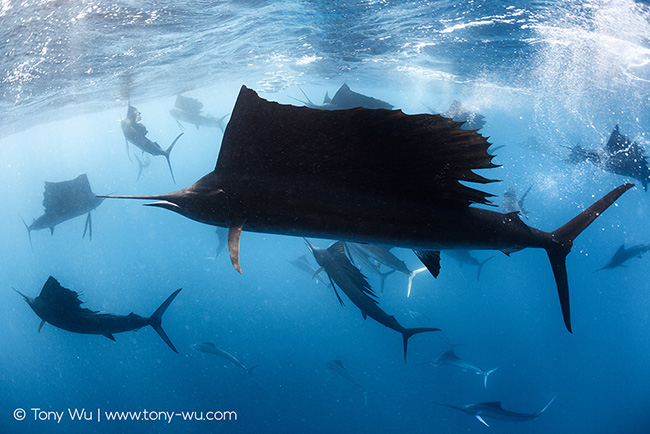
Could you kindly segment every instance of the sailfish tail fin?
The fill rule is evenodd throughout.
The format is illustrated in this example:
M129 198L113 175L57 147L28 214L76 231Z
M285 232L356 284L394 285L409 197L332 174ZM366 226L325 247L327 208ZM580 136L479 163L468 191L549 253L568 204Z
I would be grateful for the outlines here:
M158 308L149 318L150 324L163 340L174 352L178 353L171 341L162 328L161 321L162 323L162 316L172 302L178 294L182 289L182 287L172 293Z
M603 212L610 206L625 192L634 186L633 184L625 184L616 188L604 196L564 225L553 232L551 234L556 244L546 249L553 271L560 300L565 325L568 331L572 332L571 326L568 281L566 267L566 257L570 251L574 240Z
M482 373L484 377L484 388L487 389L487 382L489 375L499 369L498 367L491 370L482 372Z
M479 263L477 273L477 281L479 281L482 269L483 266L489 261L494 258L494 256L490 256L490 257Z
M409 328L402 331L403 338L404 352L404 359L406 363L408 339L415 334L427 332L440 331L442 330L438 328Z
M173 148L178 140L184 133L182 132L177 136L169 147L164 151L164 155L167 161L174 184L175 183L176 183L171 164L170 159L170 154Z
M422 272L427 270L427 267L423 267L418 269L411 271L407 277L408 277L407 288L407 297L410 297L410 295L412 287L412 282L414 277L418 274Z
M32 249L33 252L33 246L31 236L31 230L29 226L26 222L22 216L20 216L21 219L27 230L30 244L30 248Z

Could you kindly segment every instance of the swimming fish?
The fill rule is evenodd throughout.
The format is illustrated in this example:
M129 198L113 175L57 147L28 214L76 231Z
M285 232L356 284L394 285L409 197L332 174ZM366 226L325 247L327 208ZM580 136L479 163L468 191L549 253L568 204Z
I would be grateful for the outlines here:
M294 260L289 261L292 265L308 274L319 283L321 283L328 287L332 287L330 281L324 278L321 273L317 273L317 269L312 266L308 260L306 255L302 255Z
M234 365L240 368L244 371L250 375L252 375L252 370L259 366L255 365L249 368L247 367L234 356L226 351L219 348L212 342L201 342L193 345L192 344L192 348L197 351L204 353L212 354L222 358L228 361Z
M372 259L377 263L386 266L392 270L387 273L378 272L381 278L381 292L383 292L385 278L393 272L399 272L407 275L407 297L409 297L411 292L413 278L418 274L428 269L425 267L411 271L402 260L401 260L390 251L390 247L375 244L357 243L346 243L346 247L350 253L350 257L359 257L368 262Z
M393 109L392 105L384 101L371 97L360 94L351 90L347 84L343 84L331 100L326 92L323 104L319 105L313 103L305 93L300 89L307 101L296 100L310 108L330 110L339 110L356 108L361 107L371 109Z
M175 179L170 161L170 154L177 141L183 134L182 132L176 137L170 146L166 150L161 148L159 144L150 140L146 136L148 132L145 126L140 122L141 118L140 112L133 106L129 104L126 117L121 120L121 126L125 139L127 150L127 156L129 153L128 143L131 143L140 149L145 153L151 154L153 156L161 155L166 158L172 178L175 184Z
M151 163L151 159L146 154L144 155L142 161L136 154L132 155L136 158L139 168L138 173L136 180L136 182L138 182L142 175L143 171L149 167Z
M527 212L525 211L524 204L525 199L528 194L532 188L532 184L523 195L519 199L513 186L510 186L504 194L503 199L501 203L501 208L505 213L509 213L516 212L523 217L528 218Z
M647 159L644 155L644 150L638 143L633 141L628 137L620 133L618 124L616 125L610 136L608 141L603 148L595 150L588 150L583 148L579 145L569 148L571 152L569 156L568 161L575 164L580 162L587 161L608 172L636 179L641 182L646 192L650 178L650 170Z
M53 235L55 226L73 218L87 213L82 239L89 232L89 239L92 239L92 224L91 211L95 209L103 202L104 198L98 197L92 191L86 174L81 174L76 179L59 182L45 182L43 198L44 214L34 220L32 224L28 225L23 221L27 229L31 245L31 231L49 228Z
M41 320L38 331L47 323L67 331L83 334L95 334L104 336L115 341L113 334L136 330L146 326L152 326L162 339L174 352L178 352L162 328L162 316L181 289L174 291L150 317L143 317L133 313L126 315L120 315L101 313L80 307L83 302L79 299L79 293L63 287L54 277L50 276L43 287L38 297L32 298L25 295L16 290L25 300Z
M540 416L551 404L555 400L555 396L541 411L534 413L519 413L503 409L500 401L492 402L483 402L459 406L437 403L436 405L453 408L461 411L467 414L475 416L478 420L489 428L489 424L485 420L485 418L502 420L515 422L533 420Z
M195 125L196 129L198 130L200 126L209 127L217 127L224 131L225 127L225 118L229 115L227 114L220 118L216 118L212 116L202 114L203 103L195 99L178 95L176 99L175 106L170 111L170 115L174 117L179 127L183 129L181 122L185 122Z
M633 258L638 257L650 251L650 244L642 244L633 246L627 249L623 243L619 248L614 254L608 263L597 271L615 268L621 266L625 266L625 262Z
M336 290L337 287L359 308L364 319L370 317L381 324L402 334L404 350L404 358L406 362L408 339L415 334L426 332L441 331L437 328L406 328L397 322L394 316L388 314L379 307L375 294L365 277L350 261L347 257L344 250L344 243L339 240L326 249L315 246L305 240L308 247L321 268L317 273L323 270L327 273L339 302L343 306L344 302Z
M331 360L325 362L325 365L331 370L335 372L353 384L361 390L364 394L364 404L367 408L367 389L363 383L355 377L351 375L347 369L343 366L343 362L340 360Z
M298 236L323 238L409 248L429 260L428 269L435 270L440 249L493 249L511 253L530 247L546 249L554 273L566 328L571 332L568 282L565 260L576 237L634 184L624 184L614 189L563 226L552 232L546 232L527 226L515 213L505 214L469 205L488 203L489 194L461 183L494 183L472 170L494 168L487 140L475 131L459 129L460 124L438 115L407 115L398 110L374 110L362 108L329 111L280 104L263 100L254 91L243 86L226 129L215 169L189 187L171 193L145 196L109 196L119 198L158 200L146 205L167 209L206 224L229 227L228 247L232 263L240 273L239 242L242 230Z
M494 258L494 255L482 261L478 261L475 257L471 255L470 251L465 249L451 249L443 251L446 255L463 264L469 265L477 267L477 282L480 278L480 275L483 267L488 261Z
M489 375L496 371L498 368L486 371L477 366L458 357L453 350L453 345L450 349L441 355L435 360L432 363L433 366L443 366L443 365L459 367L465 371L469 371L483 376L483 380L484 388L487 389L487 382Z

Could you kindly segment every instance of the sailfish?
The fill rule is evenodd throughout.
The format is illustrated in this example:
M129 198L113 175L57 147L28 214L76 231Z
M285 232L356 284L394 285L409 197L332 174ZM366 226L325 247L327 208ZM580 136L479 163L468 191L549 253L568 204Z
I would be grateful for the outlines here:
M81 174L75 179L58 182L51 182L45 181L43 198L44 214L37 218L29 225L23 220L28 232L29 238L31 244L31 231L49 228L51 233L54 233L55 226L69 220L82 215L87 214L84 230L82 237L83 239L88 231L90 240L92 237L92 221L91 212L95 209L102 203L104 199L97 196L93 193L86 174Z
M496 168L488 151L490 144L478 131L461 129L462 124L439 115L422 114L408 115L399 110L357 108L334 111L284 105L261 98L252 89L242 86L224 135L215 169L189 187L170 193L146 196L110 196L124 198L158 200L147 205L167 209L206 224L229 227L228 245L232 264L240 273L239 244L241 230L375 244L412 249L437 276L440 249L473 249L500 250L508 254L530 247L541 248L547 252L554 274L566 328L571 331L569 289L565 260L577 236L634 184L624 184L614 189L560 228L547 232L528 226L514 213L507 214L473 206L489 203L490 194L465 184L484 184L496 181L477 174L473 170Z
M329 278L333 289L341 306L345 304L337 291L337 287L359 308L364 319L371 318L381 324L402 334L403 339L404 357L406 362L408 339L418 333L441 331L437 328L405 328L398 322L394 316L388 314L379 307L376 295L370 286L365 276L351 262L345 254L343 241L337 241L326 249L312 245L309 241L305 240L309 249L320 267L316 272L315 276L324 270Z
M500 401L475 403L459 406L437 403L436 405L453 408L461 411L467 414L475 416L477 420L489 428L489 425L485 419L495 419L516 422L532 420L540 416L551 404L556 399L553 397L542 410L534 413L521 413L503 409Z

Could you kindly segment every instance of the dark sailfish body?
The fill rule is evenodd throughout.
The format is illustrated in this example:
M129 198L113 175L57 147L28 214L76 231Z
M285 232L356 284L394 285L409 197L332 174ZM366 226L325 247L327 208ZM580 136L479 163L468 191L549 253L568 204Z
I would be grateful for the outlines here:
M310 108L329 110L341 110L361 107L371 109L393 109L392 105L376 98L360 94L351 90L347 84L343 84L331 99L326 92L323 104L319 105L313 103L305 93L301 90L307 101L297 100Z
M58 328L75 333L103 335L114 341L116 341L112 334L136 330L146 326L152 326L168 346L175 352L177 351L162 328L161 323L163 314L181 290L177 290L170 295L150 317L145 317L132 313L128 315L117 315L97 312L81 307L82 302L77 292L62 287L56 279L50 276L43 287L39 296L35 298L29 297L17 291L27 302L32 309L42 320L38 330L40 331L44 324L48 323Z
M533 413L523 413L515 412L503 409L500 401L490 402L484 402L458 406L437 403L436 405L453 408L461 411L467 414L475 416L480 422L489 427L489 425L485 420L486 418L517 422L532 420L540 416L550 405L554 401L555 397L540 411Z
M43 198L44 214L34 220L32 224L28 225L25 223L31 240L31 231L45 229L49 229L53 235L55 226L69 220L82 215L87 214L84 230L82 237L89 231L89 238L92 239L92 224L91 211L98 207L102 203L104 199L95 195L92 191L86 174L83 174L72 180L59 182L45 182Z
M140 149L143 153L147 153L153 156L163 155L167 161L173 181L175 182L174 176L170 160L170 154L177 141L183 134L182 132L176 137L170 146L166 149L162 149L160 145L146 137L148 132L145 126L140 122L140 112L133 106L129 104L126 117L121 120L121 126L125 139L127 150L127 155L129 155L128 143L131 143Z
M202 223L229 227L229 249L232 262L239 271L239 238L242 230L298 236L314 237L409 248L417 251L419 257L439 258L439 249L495 249L510 253L528 247L542 248L547 251L555 276L566 326L570 331L569 296L565 260L575 238L599 215L632 185L627 183L613 190L565 225L553 232L546 232L527 226L515 213L505 214L469 205L488 203L489 194L462 184L494 182L473 171L495 167L487 150L491 143L475 131L462 130L458 122L436 115L407 115L398 110L374 110L362 108L330 111L283 105L262 99L252 90L242 87L224 136L215 170L185 189L170 193L150 196L115 196L159 201L149 205L168 209ZM436 264L427 263L429 269L435 269Z
M388 314L379 307L375 294L365 277L350 261L345 254L343 242L339 241L326 249L320 248L307 242L309 248L320 267L327 273L340 304L344 304L342 299L336 290L337 286L360 310L365 320L368 316L381 324L402 334L404 349L404 357L406 361L408 339L414 334L441 330L437 328L404 328L393 316Z
M219 128L223 131L225 128L225 119L228 115L218 118L202 113L203 103L195 99L178 95L176 99L175 105L170 111L170 115L175 118L176 121L180 128L183 129L181 122L184 122L192 124L198 129L202 126L207 127L214 127Z
M588 150L583 148L579 145L569 148L571 152L569 156L568 161L575 164L584 161L588 161L605 171L639 180L646 192L650 181L650 168L647 159L644 155L644 150L639 144L628 137L620 133L618 124L616 125L609 138L605 146L596 150Z
M471 255L470 251L465 249L454 249L444 251L445 254L450 257L457 261L462 265L464 264L477 267L477 282L480 278L482 267L489 261L495 257L492 256L482 261L478 261L475 257Z
M619 248L614 254L608 263L597 271L608 269L612 269L617 267L624 266L627 261L636 257L640 258L644 254L650 251L650 244L646 244L636 245L628 248L627 249L623 243Z

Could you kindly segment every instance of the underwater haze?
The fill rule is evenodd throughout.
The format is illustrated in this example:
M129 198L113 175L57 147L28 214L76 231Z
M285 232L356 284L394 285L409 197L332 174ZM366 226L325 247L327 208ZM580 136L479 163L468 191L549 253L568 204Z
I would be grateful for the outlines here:
M650 196L638 178L605 170L589 161L570 163L570 148L603 149L615 127L643 149L650 150L650 4L631 0L511 1L384 1L252 0L210 1L0 0L0 183L2 187L0 267L0 433L299 433L603 433L647 434L650 430L650 255L641 253L618 267L601 270L621 246L650 245ZM153 195L185 188L215 168L224 132L217 125L196 126L171 115L179 94L200 101L205 118L228 121L243 84L265 99L298 106L332 97L344 83L355 92L385 101L407 114L446 113L454 101L485 120L478 132L488 138L497 168L477 170L482 176L502 181L474 187L492 194L492 206L472 205L498 211L508 187L525 196L521 217L528 226L554 231L615 187L630 182L636 184L577 238L567 262L573 333L566 331L549 260L542 249L527 249L507 255L497 250L471 250L482 270L442 251L440 276L422 272L414 276L409 298L406 275L395 271L382 279L376 267L355 260L377 294L380 307L405 327L439 327L443 333L422 333L410 338L406 363L400 334L363 315L339 290L345 304L342 308L324 271L312 278L319 266L302 238L244 231L240 247L241 275L234 268L215 228L136 201L106 199L92 211L92 240L84 230L86 213L48 229L25 231L44 211L44 183L69 181L85 173L95 195ZM100 334L77 334L44 324L19 293L36 298L50 275L76 293L89 310L148 317L178 288L183 288L162 316L162 327L179 353L173 352L150 326L114 335L115 343ZM182 133L169 157L146 155L126 141L120 124L130 104L138 109L149 138L165 150ZM540 416L524 421L480 419L449 407L500 401L504 410L532 415L541 410L556 397ZM491 373L487 382L470 368L433 363L451 347L461 359ZM411 249L391 249L412 271L423 266ZM236 357L245 368L214 353L197 351L205 341ZM305 254L313 272L301 270L291 262ZM336 240L311 239L314 246L327 247ZM339 359L353 380L337 369Z

